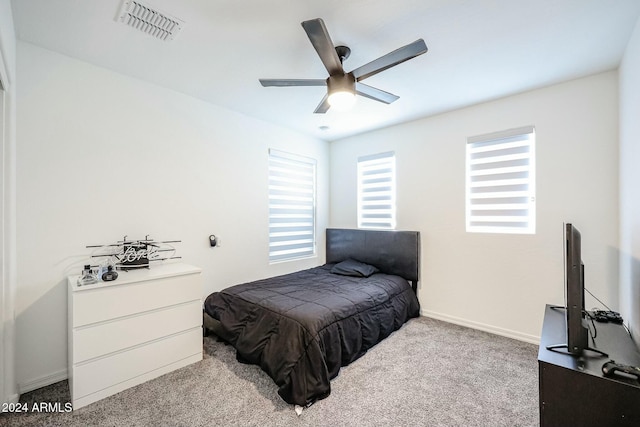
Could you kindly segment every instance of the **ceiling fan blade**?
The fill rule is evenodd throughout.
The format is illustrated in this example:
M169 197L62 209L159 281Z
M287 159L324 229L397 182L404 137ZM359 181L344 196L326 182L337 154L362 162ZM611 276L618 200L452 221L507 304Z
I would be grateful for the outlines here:
M389 104L399 99L399 96L392 94L368 85L362 83L356 82L355 89L356 89L356 93L367 98L388 104Z
M328 94L325 94L325 95L314 111L314 113L322 114L326 113L329 109L330 105L328 101Z
M325 67L329 73L329 75L344 74L344 72L341 61L336 52L335 47L330 37L327 29L322 19L319 18L302 22L302 26L307 34L311 42L318 54Z
M419 39L414 42L393 51L379 58L353 70L351 73L353 74L357 81L363 80L380 72L427 52L427 47L423 39Z
M326 86L326 79L258 79L263 87L278 87L301 86Z

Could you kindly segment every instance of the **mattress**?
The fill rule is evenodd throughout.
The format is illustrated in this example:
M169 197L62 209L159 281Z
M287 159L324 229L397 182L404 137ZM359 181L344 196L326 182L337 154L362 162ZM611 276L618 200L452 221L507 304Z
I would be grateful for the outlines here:
M409 283L399 276L378 273L366 278L345 276L331 273L332 263L322 266L285 275L234 286L207 296L204 306L206 313L221 323L217 334L236 348L238 360L260 366L277 384L279 395L288 403L305 406L330 394L330 380L338 375L340 369L362 356L372 347L398 329L408 320L419 315L419 303Z

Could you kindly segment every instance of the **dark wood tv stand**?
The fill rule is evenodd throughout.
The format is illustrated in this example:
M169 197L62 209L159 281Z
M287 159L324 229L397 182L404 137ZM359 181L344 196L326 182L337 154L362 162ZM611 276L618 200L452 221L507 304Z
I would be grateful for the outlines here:
M601 369L603 364L611 359L627 365L640 366L640 352L626 330L622 325L596 322L597 333L595 344L590 337L589 346L608 353L608 358L592 353L579 357L547 350L547 346L566 343L565 311L561 309L552 309L550 305L546 305L538 357L539 373L539 395L540 423L541 427L552 426L640 426L640 382L630 378L604 376Z

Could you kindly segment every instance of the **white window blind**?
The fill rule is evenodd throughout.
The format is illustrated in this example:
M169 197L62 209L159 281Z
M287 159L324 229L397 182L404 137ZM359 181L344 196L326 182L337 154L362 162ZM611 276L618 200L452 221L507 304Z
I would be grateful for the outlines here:
M315 255L315 232L316 160L314 159L274 150L269 150L269 259L270 263L311 256Z
M470 232L486 232L531 234L535 233L535 129L531 126L468 138L466 153L467 166L466 189L466 229Z
M396 225L395 198L395 156L394 151L367 156L359 157L357 166L358 184L358 227L376 229L394 229Z

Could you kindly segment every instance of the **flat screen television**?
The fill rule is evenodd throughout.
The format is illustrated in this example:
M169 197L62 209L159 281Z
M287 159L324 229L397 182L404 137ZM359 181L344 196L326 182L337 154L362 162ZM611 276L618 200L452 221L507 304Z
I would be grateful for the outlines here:
M553 345L546 347L550 350L566 349L566 353L577 356L584 355L585 351L593 352L600 356L608 357L608 355L599 350L589 347L589 330L585 305L584 270L581 254L581 234L572 224L566 223L564 231L565 283L565 307L558 307L566 310L566 332L567 340L566 344Z
M588 340L589 334L585 316L584 273L584 266L581 256L581 233L571 224L565 224L565 274L566 286L565 291L566 313L567 339L567 351L572 354L581 355L588 347Z

